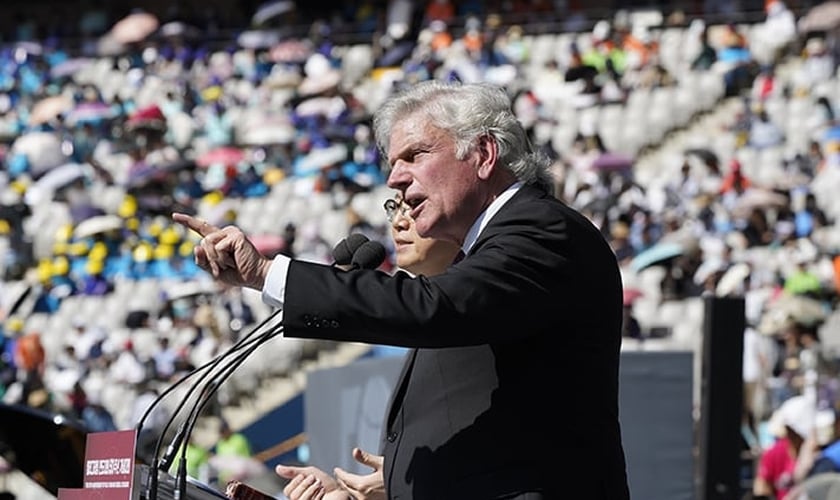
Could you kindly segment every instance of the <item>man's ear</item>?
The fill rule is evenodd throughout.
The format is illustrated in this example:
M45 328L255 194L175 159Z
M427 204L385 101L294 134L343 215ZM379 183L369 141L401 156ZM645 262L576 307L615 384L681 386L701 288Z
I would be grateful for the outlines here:
M498 155L498 146L494 137L488 134L484 134L478 138L476 149L479 159L477 170L477 174L483 181L490 177L496 166Z

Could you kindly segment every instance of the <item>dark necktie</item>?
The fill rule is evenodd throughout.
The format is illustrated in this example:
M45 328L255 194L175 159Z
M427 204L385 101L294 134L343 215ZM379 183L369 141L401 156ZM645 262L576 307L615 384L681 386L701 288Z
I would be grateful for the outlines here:
M465 256L465 252L464 254L463 250L459 250L458 254L455 257L452 263L452 265L459 263Z

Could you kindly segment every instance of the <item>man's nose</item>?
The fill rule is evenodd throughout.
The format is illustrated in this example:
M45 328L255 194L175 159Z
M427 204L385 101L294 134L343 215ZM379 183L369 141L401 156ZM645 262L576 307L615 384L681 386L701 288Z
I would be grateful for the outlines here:
M404 190L405 187L409 185L411 181L411 177L407 168L405 168L402 162L397 162L392 167L386 182L388 187L397 190Z

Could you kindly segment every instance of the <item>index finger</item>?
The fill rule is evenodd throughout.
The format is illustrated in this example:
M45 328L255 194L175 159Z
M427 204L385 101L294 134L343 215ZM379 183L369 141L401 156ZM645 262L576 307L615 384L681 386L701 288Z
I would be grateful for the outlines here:
M289 466L280 464L275 467L275 473L280 476L286 479L291 479L298 475L302 475L304 471L302 467Z
M216 227L201 219L183 213L175 212L172 215L173 221L177 222L194 231L203 237L217 230Z

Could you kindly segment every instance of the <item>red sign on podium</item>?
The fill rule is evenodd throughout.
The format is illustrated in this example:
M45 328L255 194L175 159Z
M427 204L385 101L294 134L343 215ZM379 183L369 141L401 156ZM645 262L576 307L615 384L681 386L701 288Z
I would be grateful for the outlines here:
M86 441L84 472L84 488L60 488L58 492L58 500L90 499L95 500L131 500L132 484L134 475L136 436L136 429L120 431L88 433Z

